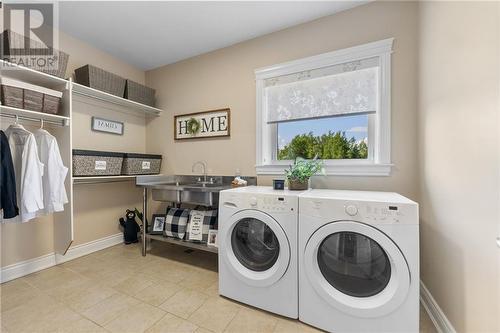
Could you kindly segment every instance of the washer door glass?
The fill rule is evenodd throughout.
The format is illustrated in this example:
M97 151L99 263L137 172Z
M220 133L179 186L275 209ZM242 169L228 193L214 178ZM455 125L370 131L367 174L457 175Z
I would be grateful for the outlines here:
M235 226L232 232L231 239L231 243L234 254L237 259L242 265L251 270L259 272L268 270L275 264L279 256L280 249L278 240L272 229L266 223L254 218L242 218Z
M319 246L317 254L318 265L321 272L327 281L335 288L345 294L356 297L369 297L380 293L387 285L391 277L391 265L388 256L382 247L374 240L364 235L354 232L337 232L326 237Z

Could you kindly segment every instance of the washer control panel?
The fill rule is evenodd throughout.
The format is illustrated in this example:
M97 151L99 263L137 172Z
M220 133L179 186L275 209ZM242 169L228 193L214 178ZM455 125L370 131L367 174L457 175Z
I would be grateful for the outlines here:
M286 196L275 196L263 195L261 196L252 196L248 199L249 205L250 203L251 208L265 211L274 212L279 212L294 211L294 209Z

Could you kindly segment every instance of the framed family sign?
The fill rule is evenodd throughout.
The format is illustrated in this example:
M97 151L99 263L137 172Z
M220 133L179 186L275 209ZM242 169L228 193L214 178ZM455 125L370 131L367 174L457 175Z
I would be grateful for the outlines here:
M230 136L230 108L214 110L187 114L174 116L174 139L176 140L205 138L224 137Z
M104 119L97 117L92 117L91 122L91 129L94 131L103 132L112 134L123 135L124 131L124 123L122 122L112 120Z

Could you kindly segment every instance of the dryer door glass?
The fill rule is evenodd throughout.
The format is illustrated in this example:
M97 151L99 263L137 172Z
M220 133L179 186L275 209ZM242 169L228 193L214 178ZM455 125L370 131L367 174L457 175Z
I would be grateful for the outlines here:
M318 249L317 256L318 264L321 272L328 282L336 289L348 295L356 297L367 297L375 295L382 291L387 285L391 276L391 265L388 256L382 247L374 240L364 235L353 232L338 232L328 236L323 240Z
M278 239L270 227L260 220L252 218L245 218L236 223L232 232L231 239L231 243L234 254L240 263L247 268L254 271L264 271L269 269L274 265L278 258L280 249Z

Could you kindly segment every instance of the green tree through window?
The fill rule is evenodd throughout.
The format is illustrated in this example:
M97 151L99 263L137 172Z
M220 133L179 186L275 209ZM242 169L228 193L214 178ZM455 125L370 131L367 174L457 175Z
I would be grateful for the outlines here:
M278 148L278 160L292 160L297 157L301 157L307 159L313 159L316 155L321 159L366 159L368 156L368 148L365 140L356 141L354 137L350 139L346 137L345 132L329 132L320 136L316 136L312 133L296 135L288 144L281 148Z

